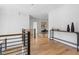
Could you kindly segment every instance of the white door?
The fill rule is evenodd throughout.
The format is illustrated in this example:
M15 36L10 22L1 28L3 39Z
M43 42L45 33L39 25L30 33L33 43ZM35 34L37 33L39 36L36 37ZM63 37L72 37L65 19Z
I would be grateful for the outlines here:
M37 22L33 22L33 37L36 38L37 38Z

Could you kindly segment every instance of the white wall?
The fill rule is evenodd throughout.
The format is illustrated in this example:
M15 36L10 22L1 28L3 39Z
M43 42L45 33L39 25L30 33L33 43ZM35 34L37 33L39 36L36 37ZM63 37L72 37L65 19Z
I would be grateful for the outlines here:
M3 7L0 7L0 33L2 33L2 29L3 25L2 26L2 21L4 17L3 18L4 15L3 14L4 10Z
M21 8L22 9L24 8L20 7L19 9L17 5L0 5L0 35L4 34L8 34L12 33L10 34L17 33L21 33L22 29L22 28L29 29L29 15L27 14L19 13ZM8 42L12 41L10 42L14 41L23 40L21 39L17 39L19 40L16 39L12 40L8 41ZM13 43L7 45L12 45L21 43L23 42L16 42L18 43ZM11 46L13 47L9 47L12 48L17 46ZM10 38L10 37L9 36L9 38ZM4 45L3 44L3 46L4 46Z
M29 29L29 15L27 14L28 15L23 14L19 14L20 11L18 7L16 6L18 5L3 5L5 6L0 6L1 7L0 12L3 14L0 14L0 34L6 34L13 33L17 33L22 31L22 28ZM21 6L20 8L22 8ZM1 11L1 9L2 9L2 10Z
M75 30L75 32L79 32L79 5L63 5L63 6L54 10L49 13L49 21L48 19L49 25L49 31L51 28L58 29L62 30L67 31L67 27L68 23L70 26L72 22L74 22ZM56 32L54 35L59 38L63 40L68 41L74 43L78 42L77 41L77 36L76 35L72 33L70 34L65 33L61 33L57 32L59 33ZM49 33L49 37L47 38L50 38L50 30ZM67 43L65 42L64 42L65 44ZM69 45L69 44L68 43L68 45ZM72 46L72 45L71 44L71 46Z
M61 7L50 12L49 15L49 22L48 20L49 24L49 29L53 28L63 30L65 30L66 32L67 28L68 23L70 26L72 22L74 22L75 30L75 32L79 32L79 5L75 4L77 5L64 5Z

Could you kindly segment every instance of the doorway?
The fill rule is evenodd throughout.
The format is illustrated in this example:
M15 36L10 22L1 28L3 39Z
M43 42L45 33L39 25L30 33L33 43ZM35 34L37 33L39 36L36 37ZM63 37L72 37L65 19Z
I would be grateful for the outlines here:
M30 16L30 27L32 35L33 38L42 37L48 37L48 19L35 18L35 17ZM44 34L45 34L45 35L44 36Z
M37 22L33 22L33 38L37 38Z

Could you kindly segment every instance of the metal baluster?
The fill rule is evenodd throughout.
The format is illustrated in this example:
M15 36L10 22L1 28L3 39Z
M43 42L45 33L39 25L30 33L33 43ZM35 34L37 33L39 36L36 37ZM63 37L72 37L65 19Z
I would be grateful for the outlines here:
M27 54L30 55L30 32L27 32L27 34L26 33L24 29L22 31L22 36L23 44L24 48L27 48ZM26 44L26 39L28 42ZM27 35L27 37L25 36ZM26 53L25 52L25 54L26 54Z
M5 40L5 51L7 48L7 37Z
M28 55L30 55L30 32L28 32Z
M0 55L2 55L2 42L0 45Z
M25 31L26 30L22 29L22 34L23 46L25 46Z
M5 38L2 44L2 54L4 55L7 48L7 38Z
M25 37L24 33L25 35L25 31L26 30L22 29L22 39L23 43L22 52L23 52L25 51L23 50L25 47ZM23 54L25 53L21 53Z
M77 33L77 51L79 51L78 47L79 45L79 33Z

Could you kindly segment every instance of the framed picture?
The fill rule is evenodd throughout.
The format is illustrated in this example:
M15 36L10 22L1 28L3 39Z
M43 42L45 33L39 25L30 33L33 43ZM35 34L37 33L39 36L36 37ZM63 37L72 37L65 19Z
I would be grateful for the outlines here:
M47 22L41 22L41 29L46 29L47 27Z

